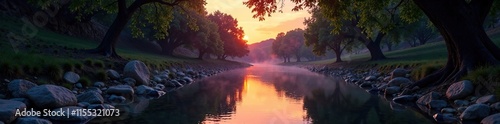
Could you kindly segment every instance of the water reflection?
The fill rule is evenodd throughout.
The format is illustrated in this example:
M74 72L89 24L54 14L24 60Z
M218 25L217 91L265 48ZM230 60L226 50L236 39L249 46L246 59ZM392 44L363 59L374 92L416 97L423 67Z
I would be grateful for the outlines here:
M337 80L313 73L306 70L288 67L265 65L257 65L249 68L230 71L200 81L187 86L177 91L169 93L159 99L153 100L149 102L149 106L141 113L126 121L126 123L139 123L143 124L150 123L185 124L200 123L228 123L232 124L251 123L294 123L376 123L429 123L425 118L414 112L406 110L402 111L395 111L391 110L387 102L383 101L379 97L371 95L360 89Z

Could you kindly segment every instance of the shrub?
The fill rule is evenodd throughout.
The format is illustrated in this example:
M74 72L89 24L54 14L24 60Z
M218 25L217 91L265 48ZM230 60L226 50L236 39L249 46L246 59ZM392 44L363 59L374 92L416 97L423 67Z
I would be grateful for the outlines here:
M62 77L63 73L64 73L62 68L59 66L55 64L49 64L46 68L47 73L46 71L46 73L49 78L54 81L59 81Z
M412 77L416 80L419 80L429 75L442 68L444 65L440 63L427 63L429 64L425 64L414 69L411 73Z
M82 84L84 87L88 87L92 85L92 84L91 80L87 77L81 77L79 81L78 82Z

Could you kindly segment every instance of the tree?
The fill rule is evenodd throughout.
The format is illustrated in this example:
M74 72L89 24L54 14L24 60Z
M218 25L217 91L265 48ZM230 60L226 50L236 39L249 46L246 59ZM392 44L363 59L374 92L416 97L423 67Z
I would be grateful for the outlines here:
M199 20L198 23L199 27L200 25L200 30L197 34L197 39L193 41L193 45L198 51L198 59L203 59L203 56L208 53L214 54L219 55L217 54L221 54L224 52L222 39L221 41L218 31L218 27L216 24L205 18L204 19L203 21Z
M283 61L284 63L289 62L289 55L288 55L284 52L283 48L285 44L284 43L284 39L285 33L283 32L279 32L272 44L272 53L279 57L283 58Z
M196 35L196 34L199 29L199 27L194 27L192 26L194 25L189 23L191 22L189 17L197 17L196 13L189 11L184 14L180 12L183 11L178 9L174 11L174 18L170 24L169 23L169 28L166 32L170 35L163 39L157 41L157 42L160 46L162 49L162 53L166 55L173 55L173 51L177 48L183 45L190 44L192 36ZM197 18L195 20L199 19L201 18Z
M230 15L223 13L219 11L215 11L215 12L208 15L209 20L213 21L213 22L219 26L218 31L220 38L223 42L223 47L224 51L223 53L218 55L218 58L223 60L230 56L231 57L242 57L248 54L249 53L248 46L246 43L248 41L244 40L243 41L244 33L243 28L238 26L238 21L235 19Z
M144 27L146 22L154 25L153 29L159 32L154 36L158 39L163 39L168 35L167 30L169 28L169 24L173 18L173 11L174 7L179 7L190 8L202 13L204 10L205 0L132 0L99 0L95 1L81 0L72 0L69 7L73 12L77 12L79 16L77 18L99 11L105 11L110 14L116 14L116 17L110 26L98 47L92 50L93 53L99 53L109 57L113 57L120 58L116 51L115 47L122 30L130 23L129 27L131 28L133 36L138 37L142 37L144 34L139 27ZM50 7L54 3L61 2L58 0L41 0L35 1L33 0L34 3L44 8ZM145 20L145 22L140 20Z
M309 12L313 15L312 17L303 22L308 26L304 35L305 39L305 45L313 47L312 51L317 55L324 56L326 52L330 50L334 51L336 58L336 62L342 62L341 57L343 51L353 42L355 37L353 32L352 32L345 26L344 30L337 34L332 34L331 31L335 29L331 24L330 20L324 18L318 8L315 8Z
M500 64L500 48L494 44L488 36L483 28L484 23L486 18L490 12L495 13L499 10L500 4L499 0L413 0L413 2L406 0L399 0L397 6L402 7L399 15L403 20L410 21L416 21L421 15L421 11L425 14L441 34L446 44L448 52L448 57L447 64L443 68L411 85L409 88L413 88L416 86L422 87L430 85L438 85L444 82L447 83L457 81L466 74L482 66L495 66ZM333 1L305 0L291 0L298 5L293 10L300 10L309 7L319 6L327 9L324 13L333 20L338 19L333 17L352 18L351 13L345 13L346 8L352 4L362 6L358 9L361 16L359 16L360 20L369 20L369 16L364 14L376 11L384 11L385 6L380 6L380 3L387 3L393 0L373 1L357 1L353 0ZM276 1L272 0L250 0L244 3L249 7L255 7L252 11L257 13L253 17L262 17L277 10Z
M290 58L295 55L297 62L301 62L301 50L300 50L304 44L304 30L303 30L299 28L297 29L291 30L286 33L286 34L282 32L277 35L276 39L273 43L272 50L273 48L273 53L278 56L283 58L285 63L290 62Z

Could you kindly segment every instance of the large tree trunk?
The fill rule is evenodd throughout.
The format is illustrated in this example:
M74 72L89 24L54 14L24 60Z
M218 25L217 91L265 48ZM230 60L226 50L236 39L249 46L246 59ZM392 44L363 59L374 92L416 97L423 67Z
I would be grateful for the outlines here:
M199 60L203 59L203 55L204 56L206 52L203 50L199 50L198 58L196 59L201 59Z
M334 51L336 56L336 62L335 60L336 63L341 62L342 62L341 56L342 52L343 51L337 50Z
M469 3L465 1L449 0L413 0L423 11L437 28L445 40L448 52L448 58L446 66L440 70L430 75L415 83L412 87L416 86L423 87L430 85L439 85L442 83L448 83L458 81L463 76L481 66L498 65L500 58L500 50L491 40L487 35L483 28L483 24L494 0L474 0Z
M369 43L365 44L369 51L371 56L371 60L379 60L386 59L386 58L382 51L380 47L380 42L367 42Z
M300 55L296 55L296 59L297 57L296 62L301 62L301 56Z
M99 53L108 57L118 58L122 58L116 53L116 44L120 35L120 34L127 24L134 12L141 6L147 2L142 0L137 0L132 3L128 8L125 0L119 0L117 1L118 7L118 12L116 17L112 24L109 28L101 42L98 47L90 51L93 53Z

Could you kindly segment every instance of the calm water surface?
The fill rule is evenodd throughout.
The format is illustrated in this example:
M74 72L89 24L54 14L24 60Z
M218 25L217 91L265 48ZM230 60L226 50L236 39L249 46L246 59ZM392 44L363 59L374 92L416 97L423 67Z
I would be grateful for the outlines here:
M424 117L416 112L405 109L393 110L386 101L376 96L368 94L364 90L349 84L345 83L339 79L335 79L314 73L304 69L271 65L256 65L251 67L229 71L193 83L159 98L136 106L138 107L143 106L140 112L133 115L133 118L126 121L128 123L137 123L141 124L152 123L179 124L192 124L196 123L213 124L278 124L339 123L337 124L366 123L374 124L381 123L431 123Z

